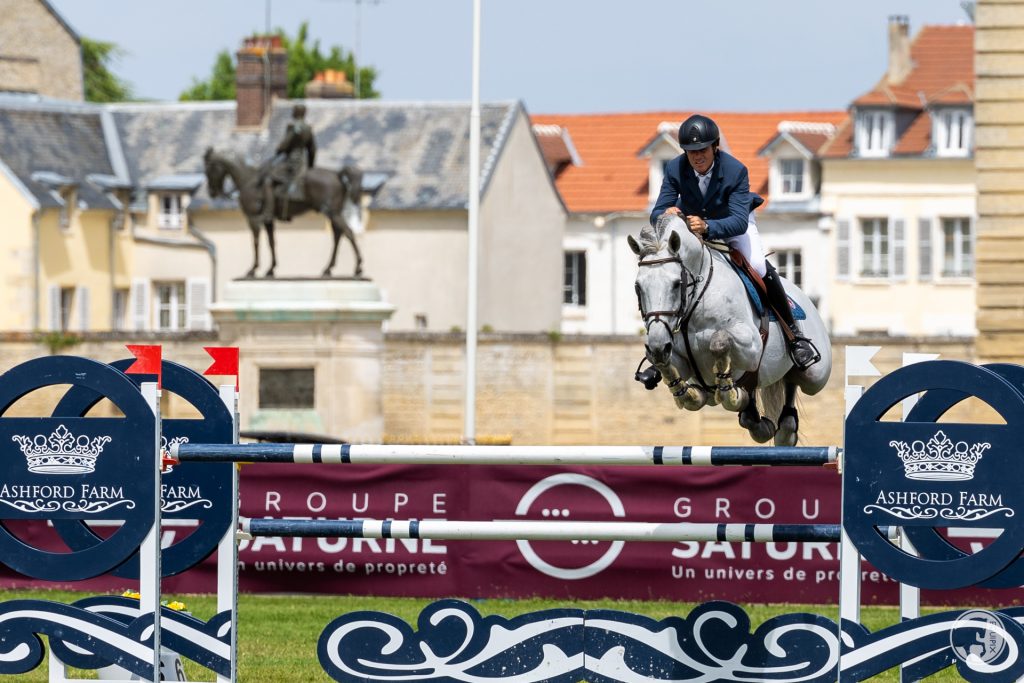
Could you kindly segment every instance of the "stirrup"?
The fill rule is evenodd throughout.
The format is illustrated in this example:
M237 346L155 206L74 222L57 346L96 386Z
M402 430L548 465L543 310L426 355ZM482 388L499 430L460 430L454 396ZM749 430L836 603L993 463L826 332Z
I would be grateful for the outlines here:
M804 371L821 360L821 354L813 342L809 338L801 336L795 336L791 341L787 341L787 352L795 368L800 371ZM803 362L797 360L796 353L801 342L805 343L807 348L813 353L813 357L809 361Z

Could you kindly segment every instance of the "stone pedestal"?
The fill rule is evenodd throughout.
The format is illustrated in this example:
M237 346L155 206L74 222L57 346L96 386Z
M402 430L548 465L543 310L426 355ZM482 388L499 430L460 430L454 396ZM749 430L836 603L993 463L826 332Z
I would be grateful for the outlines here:
M210 307L223 345L240 347L240 409L242 430L276 430L322 434L357 442L380 442L383 436L381 365L383 353L383 322L391 316L395 307L382 300L380 290L372 281L361 279L249 279L232 281L225 287L222 299Z

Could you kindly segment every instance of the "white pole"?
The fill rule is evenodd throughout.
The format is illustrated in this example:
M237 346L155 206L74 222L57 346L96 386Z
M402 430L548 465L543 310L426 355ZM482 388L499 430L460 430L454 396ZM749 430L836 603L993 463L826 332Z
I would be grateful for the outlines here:
M479 91L480 71L480 20L481 0L473 0L472 81L472 96L470 114L470 147L468 197L468 268L467 291L466 342L466 383L464 440L468 445L476 442L476 413L475 409L476 387L476 372L478 285L479 180L480 170L480 95Z

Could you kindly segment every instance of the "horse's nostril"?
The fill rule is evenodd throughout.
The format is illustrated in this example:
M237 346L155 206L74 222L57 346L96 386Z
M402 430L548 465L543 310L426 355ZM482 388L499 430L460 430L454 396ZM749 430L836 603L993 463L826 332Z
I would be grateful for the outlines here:
M671 342L666 342L663 346L661 350L662 356L667 356L671 354L672 346Z

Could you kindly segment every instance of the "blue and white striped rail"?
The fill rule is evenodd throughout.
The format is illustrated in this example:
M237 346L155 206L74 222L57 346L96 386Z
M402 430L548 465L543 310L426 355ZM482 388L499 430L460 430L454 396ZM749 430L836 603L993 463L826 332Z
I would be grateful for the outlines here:
M839 542L841 527L837 524L745 524L564 521L555 522L520 520L470 521L438 520L311 520L244 518L239 520L241 534L251 536L389 539L474 540L525 540L530 541L553 540L640 541L678 542L687 541L815 542ZM893 534L896 528L885 528L882 533Z
M841 450L837 447L769 447L649 446L477 446L455 445L346 445L294 444L211 444L181 443L170 446L170 456L183 462L251 462L274 463L373 464L596 465L726 465L817 466L835 463Z

